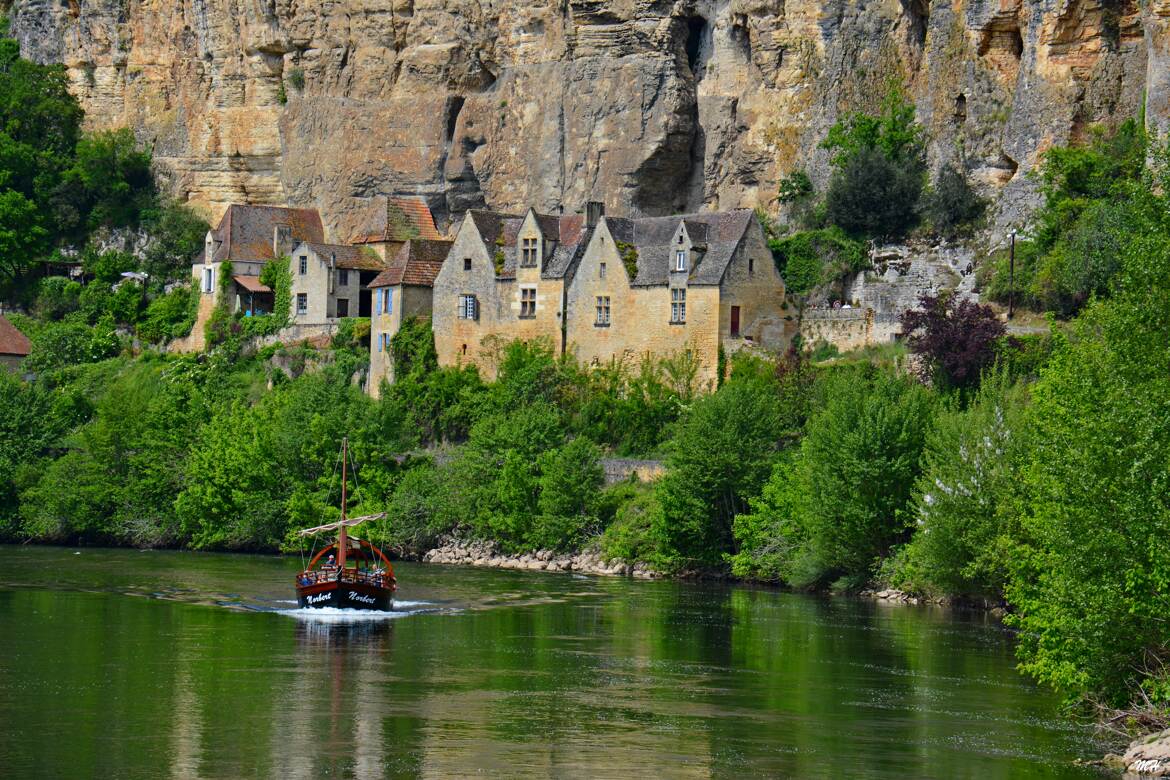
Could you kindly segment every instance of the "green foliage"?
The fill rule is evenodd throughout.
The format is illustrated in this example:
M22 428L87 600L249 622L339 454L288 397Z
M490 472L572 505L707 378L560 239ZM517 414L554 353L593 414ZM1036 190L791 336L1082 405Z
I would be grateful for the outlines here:
M872 238L895 239L903 237L917 222L916 208L922 192L925 175L925 165L897 162L890 159L877 148L864 148L845 162L842 168L832 175L825 202L827 219L850 234Z
M24 362L24 369L36 373L55 370L69 365L100 361L117 354L120 349L120 343L115 333L115 326L112 317L107 314L92 328L76 317L69 317L60 322L46 323L30 337L31 347L30 353Z
M495 274L498 276L504 273L506 262L506 257L502 249L497 249L493 256L493 263Z
M80 305L80 298L82 287L78 282L60 276L43 278L39 283L34 310L39 318L47 320L59 320L78 309Z
M917 222L916 209L921 195L925 177L925 130L915 120L915 108L894 85L883 99L881 113L875 116L862 113L850 114L831 127L821 146L832 152L833 174L825 201L826 219L851 234L879 238L900 238Z
M638 252L636 246L620 241L615 241L615 245L619 254L627 274L628 278L631 282L637 277L637 270Z
M779 185L778 199L781 204L791 205L809 198L813 193L813 185L807 174L802 170L797 170L782 178Z
M185 281L190 277L191 259L201 248L209 225L189 208L179 203L167 201L153 205L141 213L141 224L151 238L143 252L141 269L148 274L152 283L160 284L169 281Z
M1156 229L1132 236L1124 250L1115 299L1090 305L1061 344L1034 389L1030 418L1034 433L1023 469L1022 504L1023 544L1008 592L1021 633L1022 668L1069 694L1119 706L1147 695L1160 708L1170 706L1165 683L1165 649L1170 643L1166 622L1170 576L1170 384L1166 380L1167 351L1164 324L1170 312L1170 243L1165 219Z
M879 371L850 369L831 374L824 389L824 406L810 418L799 450L776 466L761 499L752 503L751 511L736 518L734 531L742 549L731 561L736 572L785 581L799 587L829 584L839 577L858 585L874 572L877 562L910 536L913 521L906 512L934 402L930 394L917 384Z
M952 407L940 412L924 446L922 473L916 482L912 513L919 528L892 575L892 585L913 591L958 595L1003 596L1014 543L1018 536L1011 499L1018 483L1020 454L1026 451L1027 430L1023 420L1028 396L1023 385L1012 385L1007 372L999 372L985 382L968 409Z
M773 240L769 243L781 273L785 280L786 292L793 296L804 297L822 285L838 281L850 274L856 273L868 267L869 263L864 244L851 238L840 229L834 227L825 229L800 231L784 239Z
M195 320L197 311L199 291L195 286L177 288L166 294L155 298L147 307L137 327L137 336L145 342L152 344L160 344L172 339L184 337L189 334Z
M659 549L654 563L668 569L715 565L721 561L723 553L731 548L731 526L734 516L746 509L748 500L757 495L770 470L788 422L784 416L792 414L791 404L782 403L781 386L773 377L733 368L731 379L717 393L697 400L673 436L667 461L668 470L655 487L662 512L653 516L652 530Z
M128 128L97 132L79 139L73 164L65 175L65 185L70 191L78 194L74 201L81 212L88 214L87 223L88 228L137 226L142 211L154 205L155 197L150 154L139 150L133 134Z
M983 214L987 204L976 193L961 170L952 164L944 167L940 170L933 186L926 196L925 200L924 215L938 234L949 239L957 238Z
M294 67L290 69L288 76L288 81L298 92L303 91L305 84L305 74L303 69L299 67Z

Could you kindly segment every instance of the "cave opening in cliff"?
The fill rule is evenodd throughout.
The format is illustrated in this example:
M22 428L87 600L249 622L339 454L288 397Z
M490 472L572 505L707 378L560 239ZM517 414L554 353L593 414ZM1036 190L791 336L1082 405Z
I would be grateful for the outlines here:
M708 21L704 17L696 15L687 17L687 33L685 48L688 65L693 76L696 81L702 78L705 61L709 55L711 31Z
M909 32L913 43L920 49L924 48L928 31L930 10L928 0L902 0L903 8L909 22Z
M447 106L446 127L446 141L448 144L452 142L455 136L458 119L466 99L462 96L454 96L449 99Z
M996 15L981 31L980 40L977 49L978 56L997 55L1006 55L1018 61L1022 57L1023 47L1023 39L1017 14L1013 12L1005 12Z

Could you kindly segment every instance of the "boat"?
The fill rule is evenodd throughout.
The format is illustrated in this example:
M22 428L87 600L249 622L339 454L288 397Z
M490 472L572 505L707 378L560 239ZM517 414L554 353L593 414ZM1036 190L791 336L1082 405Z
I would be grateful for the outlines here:
M298 603L301 608L328 608L387 611L392 609L397 584L392 565L384 553L368 540L352 535L349 530L365 523L385 518L385 512L350 518L347 514L347 492L348 440L343 438L341 458L341 515L339 520L299 531L300 536L309 537L324 533L336 532L336 540L322 549L313 556L305 569L296 575Z

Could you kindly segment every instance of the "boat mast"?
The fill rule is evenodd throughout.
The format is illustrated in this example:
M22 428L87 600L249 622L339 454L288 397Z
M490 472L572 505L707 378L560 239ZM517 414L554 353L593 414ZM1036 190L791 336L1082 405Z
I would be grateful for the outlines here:
M346 503L347 499L346 488L347 475L346 471L348 458L347 446L348 438L343 436L343 454L341 496L341 519L339 531L338 567L343 570L346 564L346 558L348 543L346 524Z

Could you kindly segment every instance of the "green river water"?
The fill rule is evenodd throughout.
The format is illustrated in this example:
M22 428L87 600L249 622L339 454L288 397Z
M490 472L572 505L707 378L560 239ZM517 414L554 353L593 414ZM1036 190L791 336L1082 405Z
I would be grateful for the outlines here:
M896 606L715 584L655 582L409 564L397 567L400 602L392 615L358 621L348 614L306 614L290 602L299 558L0 546L0 777L122 778L517 777L637 777L1028 778L1099 776L1073 761L1102 755L1089 730L1063 717L1056 699L1015 672L1011 634L978 612Z

